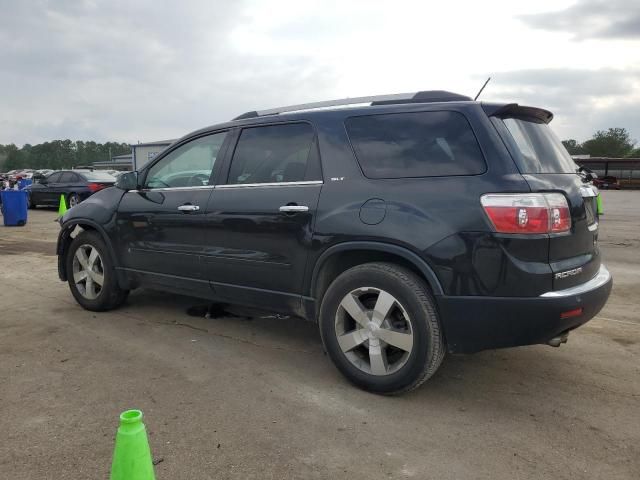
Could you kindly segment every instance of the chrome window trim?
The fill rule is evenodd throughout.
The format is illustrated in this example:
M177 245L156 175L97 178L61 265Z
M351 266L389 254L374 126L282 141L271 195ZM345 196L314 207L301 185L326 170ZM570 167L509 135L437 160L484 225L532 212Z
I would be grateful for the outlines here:
M197 186L175 187L170 187L150 188L146 188L134 191L141 192L148 192L171 191L180 191L199 190L212 189L216 187L213 185L204 185L202 186Z
M321 185L324 183L321 179L316 181L283 182L264 183L242 184L233 184L211 185L197 186L175 187L146 188L134 191L139 192L148 192L185 191L194 190L219 189L241 188L245 187L249 188L264 187L279 187L300 186Z
M562 290L546 292L539 297L552 298L560 298L583 294L598 288L610 281L611 275L607 268L603 265L600 265L600 268L596 276L584 283L579 285Z
M259 183L243 184L228 184L216 185L215 189L216 188L224 189L241 188L272 187L304 186L316 185L320 185L324 183L321 179L316 181L310 181L288 182Z

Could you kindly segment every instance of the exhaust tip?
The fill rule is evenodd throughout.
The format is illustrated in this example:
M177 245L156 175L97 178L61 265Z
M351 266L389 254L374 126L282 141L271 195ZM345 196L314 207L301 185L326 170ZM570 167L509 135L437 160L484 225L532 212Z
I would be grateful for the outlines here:
M548 345L554 347L560 347L561 344L566 343L567 343L569 334L568 332L565 332L553 338L547 342Z

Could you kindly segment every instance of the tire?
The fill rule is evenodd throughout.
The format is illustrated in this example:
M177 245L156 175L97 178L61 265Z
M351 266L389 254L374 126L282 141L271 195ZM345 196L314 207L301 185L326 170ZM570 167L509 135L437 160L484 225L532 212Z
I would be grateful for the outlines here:
M98 233L91 231L82 231L72 241L67 252L65 263L68 283L72 294L78 303L84 308L91 311L106 311L119 307L126 299L129 292L119 287L113 260L102 238ZM97 251L96 255L92 260L93 250ZM102 286L99 285L99 278L102 278ZM83 254L78 254L79 250L83 250Z
M367 391L382 394L398 394L410 391L418 387L433 375L439 367L445 355L445 344L433 298L425 282L408 269L389 263L368 263L351 268L338 276L328 288L322 300L319 317L321 337L326 351L340 372L353 384Z
M33 195L31 194L29 194L28 199L28 208L31 209L35 209L37 206L38 205L34 203L33 199Z
M70 208L80 203L80 199L77 193L70 193L67 197L67 208Z

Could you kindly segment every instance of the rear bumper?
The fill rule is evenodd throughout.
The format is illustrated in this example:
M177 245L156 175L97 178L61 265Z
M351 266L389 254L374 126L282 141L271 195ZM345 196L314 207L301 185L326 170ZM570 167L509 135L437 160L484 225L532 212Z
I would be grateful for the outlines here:
M453 353L470 353L482 350L536 344L543 344L562 333L578 327L593 318L604 306L609 296L613 283L612 278L605 266L601 265L597 275L583 284L563 290L549 292L537 297L521 297L441 296L437 298L448 350ZM578 316L563 319L560 314L582 307L582 313Z

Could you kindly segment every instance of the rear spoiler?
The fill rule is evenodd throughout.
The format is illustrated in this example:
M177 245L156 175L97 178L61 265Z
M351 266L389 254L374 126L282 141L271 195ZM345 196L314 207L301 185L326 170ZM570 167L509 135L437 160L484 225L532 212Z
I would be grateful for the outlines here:
M494 116L503 118L508 117L525 118L534 119L544 123L549 123L553 119L553 115L550 111L536 107L524 106L515 103L509 104L504 104L488 103L482 102L482 107L488 116Z

